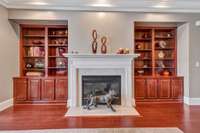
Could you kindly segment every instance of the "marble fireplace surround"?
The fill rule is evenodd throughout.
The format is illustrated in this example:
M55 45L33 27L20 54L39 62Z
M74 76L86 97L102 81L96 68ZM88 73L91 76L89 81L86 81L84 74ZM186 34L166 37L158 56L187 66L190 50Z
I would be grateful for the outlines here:
M132 76L133 74L132 69L133 71L132 64L133 58L137 57L139 55L135 54L122 55L114 54L64 54L64 56L68 58L68 107L81 107L82 85L82 76L95 76L121 76L121 106L126 107L130 107L135 105L135 101L133 95L134 95L133 88Z

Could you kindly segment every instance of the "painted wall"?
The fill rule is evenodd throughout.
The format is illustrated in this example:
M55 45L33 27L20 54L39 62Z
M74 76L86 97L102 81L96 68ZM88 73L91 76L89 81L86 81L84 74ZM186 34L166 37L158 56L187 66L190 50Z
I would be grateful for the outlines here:
M186 23L181 25L177 28L177 67L180 69L177 69L177 74L183 76L184 76L184 95L185 97L189 97L189 88L188 90L189 86L189 40L190 36L189 31L189 25L190 24Z
M121 47L125 47L132 48L134 37L133 39L133 35L134 27L133 22L137 21L154 22L187 22L189 25L189 36L190 34L189 45L189 88L185 89L189 89L190 97L200 97L200 69L195 66L195 62L200 60L200 53L199 55L200 47L199 43L200 41L200 27L195 27L195 21L200 19L200 14L196 14L172 13L147 13L115 12L108 12L104 13L100 12L80 12L58 11L44 11L22 10L9 10L9 19L18 20L68 20L69 28L69 51L76 50L80 52L92 52L90 47L91 43L91 30L96 28L100 36L104 35L108 36L110 48L110 52L115 52L117 48ZM180 67L187 64L181 64Z
M11 98L12 98L12 78L13 76L18 74L18 50L17 37L8 19L8 12L5 8L0 6L0 47L1 47L0 50L0 102L7 100Z

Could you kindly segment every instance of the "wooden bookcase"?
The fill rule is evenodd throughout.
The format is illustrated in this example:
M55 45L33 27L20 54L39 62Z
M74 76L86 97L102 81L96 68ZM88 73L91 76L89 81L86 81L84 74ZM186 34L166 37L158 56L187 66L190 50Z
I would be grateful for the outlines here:
M20 76L14 78L14 95L15 103L62 103L67 103L67 85L68 65L67 58L64 57L63 54L68 52L68 25L20 25Z
M135 91L135 98L137 102L146 101L146 102L153 101L159 102L164 101L182 101L183 93L183 77L177 77L177 60L176 31L176 27L155 27L135 26L135 39L134 52L140 54L140 56L134 60L134 69ZM176 93L176 96L173 95Z
M135 76L166 76L164 75L171 76L176 76L176 59L177 61L176 54L176 28L171 28L141 27L136 27L135 30L135 53L139 53L140 57L135 60Z
M69 52L68 51L68 43L67 26L61 26L63 25L55 26L39 26L21 25L21 46L20 50L21 58L21 63L20 70L21 76L29 76L26 74L32 74L32 72L39 76L46 76L44 77L53 76L66 76L67 74L67 59L61 54Z

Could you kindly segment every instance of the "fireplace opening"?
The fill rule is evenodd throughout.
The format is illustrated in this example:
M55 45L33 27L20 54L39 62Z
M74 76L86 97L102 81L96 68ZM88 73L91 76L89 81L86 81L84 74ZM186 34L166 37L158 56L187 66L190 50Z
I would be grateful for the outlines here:
M96 96L108 94L109 90L114 90L115 92L115 98L112 103L114 105L121 105L121 76L82 76L82 104L83 106L86 105L88 99L91 94ZM104 103L99 103L102 104L106 104Z

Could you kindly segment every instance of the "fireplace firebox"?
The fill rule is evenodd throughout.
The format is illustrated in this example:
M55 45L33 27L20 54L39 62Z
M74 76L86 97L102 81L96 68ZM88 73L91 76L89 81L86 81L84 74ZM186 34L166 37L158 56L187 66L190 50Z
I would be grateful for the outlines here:
M121 105L121 76L82 76L82 106L86 105L88 99L90 94L95 95L104 95L110 91L108 90L114 90L116 94L116 95L114 96L118 98L114 99L112 104L115 105Z

